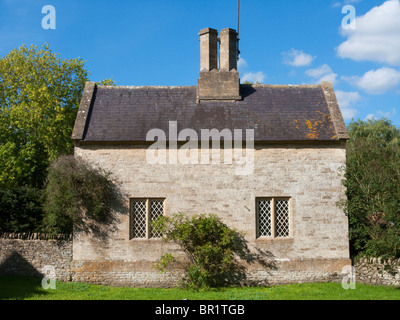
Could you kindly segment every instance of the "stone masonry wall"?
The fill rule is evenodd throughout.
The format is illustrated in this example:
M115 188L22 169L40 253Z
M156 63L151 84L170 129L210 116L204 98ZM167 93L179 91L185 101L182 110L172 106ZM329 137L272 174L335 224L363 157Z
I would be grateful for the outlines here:
M391 285L400 287L400 259L391 259L385 260L377 258L362 258L354 263L355 272L356 276L356 282L359 282L367 284L382 285Z
M116 212L114 223L105 233L106 237L97 237L92 234L76 234L74 244L74 260L85 260L94 261L103 260L154 261L169 247L156 239L140 240L130 238L129 198L165 198L165 215L171 215L179 212L189 215L207 213L218 214L229 226L246 233L246 237L250 245L271 252L276 259L313 259L318 258L349 259L348 228L347 216L338 206L338 202L344 198L344 189L340 170L345 164L345 146L316 147L312 146L292 146L256 148L253 172L249 175L235 175L235 165L217 164L200 165L169 164L161 165L148 163L146 157L148 147L132 146L84 146L75 148L75 155L87 160L111 172L119 185L125 198L125 212ZM256 201L257 197L291 197L291 234L289 238L276 239L256 238Z
M76 233L73 246L73 263L80 266L74 276L96 281L100 279L91 271L93 266L99 263L106 263L103 269L103 279L108 272L115 280L110 277L108 281L121 282L120 275L125 274L130 280L125 282L136 286L135 275L126 273L126 267L135 264L150 266L165 253L177 249L157 239L130 239L129 198L165 198L165 214L170 215L180 212L189 215L207 213L218 214L225 223L232 227L244 232L250 248L268 253L275 261L279 262L279 268L273 271L265 270L260 267L252 267L253 281L274 283L279 279L279 283L312 281L335 279L345 265L352 265L349 256L348 229L347 217L337 204L344 196L344 188L341 181L346 155L344 145L276 145L255 146L254 169L249 175L236 175L237 166L223 163L209 164L152 164L147 161L146 152L149 146L121 145L83 145L75 147L75 155L91 162L112 173L125 198L126 211L115 210L113 225L103 230L101 237L88 233ZM256 238L256 199L260 197L290 198L291 213L290 222L290 238ZM151 270L147 267L139 270L143 274ZM167 150L168 157L178 150ZM154 279L153 284L159 283L159 279ZM202 155L203 150L194 150ZM269 273L275 276L266 278ZM223 152L220 159L224 159Z
M71 269L72 253L72 236L52 236L34 233L27 233L19 234L5 233L0 236L0 275L11 275L43 277L43 267L47 266L51 266L55 268L56 278L62 281L71 281L73 273Z

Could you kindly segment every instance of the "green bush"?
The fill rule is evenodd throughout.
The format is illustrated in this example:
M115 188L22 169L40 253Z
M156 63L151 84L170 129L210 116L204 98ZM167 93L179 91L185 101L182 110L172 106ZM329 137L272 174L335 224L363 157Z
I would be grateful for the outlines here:
M44 225L46 231L52 233L71 233L74 227L87 228L87 223L83 219L91 219L101 222L106 222L110 214L115 196L115 190L114 185L110 178L110 174L83 161L72 156L63 156L59 158L49 167L45 191L44 212L45 210Z
M165 254L156 264L156 268L163 272L170 263L177 263L185 270L185 274L182 280L182 286L191 289L198 289L214 287L218 287L241 283L246 278L245 271L246 269L241 260L250 263L257 261L264 262L260 254L251 253L243 236L237 231L230 228L222 222L220 218L215 215L198 215L191 217L187 217L182 214L177 214L171 217L161 217L153 224L153 228L163 233L163 241L176 243L182 250L185 254L187 259L183 260L169 253Z

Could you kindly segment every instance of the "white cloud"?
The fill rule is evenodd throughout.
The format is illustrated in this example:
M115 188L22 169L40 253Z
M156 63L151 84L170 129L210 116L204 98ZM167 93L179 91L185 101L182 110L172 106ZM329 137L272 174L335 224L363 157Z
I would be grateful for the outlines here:
M377 114L368 114L365 119L366 120L371 120L379 118L388 118L388 119L393 116L396 115L397 110L394 108L393 108L389 111L383 112L385 111L379 110L375 113Z
M310 69L306 71L306 74L311 77L316 78L318 78L328 73L331 73L332 71L332 69L326 64L323 65L315 69Z
M258 71L260 72L254 72L256 73L251 72L245 73L241 79L242 83L247 81L251 82L256 83L256 82L263 83L264 80L266 76L265 75L262 71Z
M358 92L346 92L338 90L337 92L336 90L336 95L339 105L341 109L344 120L352 120L358 113L357 109L356 109L352 106L357 103L357 102L361 100L361 97Z
M346 0L342 2L340 2L338 1L333 3L332 6L332 7L336 8L337 7L343 7L345 5L353 4L363 1L361 0Z
M342 35L347 37L347 40L340 45L337 49L337 55L342 58L348 58L357 61L371 61L375 62L386 63L392 66L400 66L400 0L388 0L378 7L375 7L364 15L356 18L356 29L341 29Z
M313 78L316 83L320 83L323 81L328 81L332 82L332 84L336 83L337 74L335 74L332 70L329 65L325 64L315 69L310 69L305 72L309 77Z
M354 118L355 118L358 113L357 109L353 108L341 108L341 110L344 121L350 121Z
M241 57L240 57L238 62L237 65L238 69L246 69L248 66L247 61Z
M355 85L366 92L370 94L382 94L391 91L395 90L400 84L400 72L392 68L384 67L379 69L366 72L362 77L349 77L348 79L353 81Z
M290 51L284 52L282 54L285 65L286 64L297 67L308 66L310 65L315 58L309 54L307 54L300 50L291 49Z
M392 116L396 115L397 110L394 108L390 109L392 110L386 112L379 110L377 113L380 117L389 118Z
M263 83L264 79L266 78L265 74L261 71L255 72L249 72L247 71L248 67L247 61L243 58L241 56L238 62L238 71L242 74L243 72L243 76L240 77L241 83L243 83L247 81L249 82L256 83L256 82Z
M336 94L340 107L346 108L358 102L361 98L360 94L357 92L346 92L338 90L337 89Z

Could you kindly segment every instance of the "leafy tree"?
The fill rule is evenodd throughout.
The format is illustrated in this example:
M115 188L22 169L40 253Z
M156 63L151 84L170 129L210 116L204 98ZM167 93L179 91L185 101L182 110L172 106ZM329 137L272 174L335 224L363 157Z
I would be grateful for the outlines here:
M244 238L240 233L224 224L218 216L214 215L197 215L190 218L182 214L176 214L171 217L161 217L153 223L153 228L159 232L163 232L163 240L167 242L174 242L182 249L185 254L187 259L183 260L169 253L164 254L156 265L157 269L164 272L169 263L178 263L184 268L185 274L182 284L185 288L198 289L223 286L231 284L238 284L246 278L245 273L245 266L240 260L250 263L258 261L264 265L269 266L264 260L265 254L255 253L251 253Z
M350 140L347 145L347 160L344 184L347 188L347 201L345 201L345 209L349 217L349 233L352 256L365 255L379 257L400 257L400 130L392 125L390 121L383 119L381 120L358 121L350 124L349 129Z
M16 233L27 232L40 232L43 213L41 205L42 206L41 191L36 188L28 186L23 186L10 189L0 189L0 233L5 232L12 232Z
M23 46L12 51L0 60L0 201L1 205L0 214L0 230L10 232L35 231L39 228L43 215L40 196L49 163L61 154L72 153L73 145L70 138L85 81L87 80L87 73L83 67L83 61L79 59L61 60L58 55L51 52L47 44L40 49L33 45L29 47Z
M40 193L43 188L49 164L61 155L73 153L73 144L71 136L84 85L88 78L87 72L84 68L84 62L80 59L61 60L59 54L53 53L46 44L40 49L33 45L29 47L25 45L12 51L0 60L0 201L2 205L0 209L0 231L37 230L43 217L43 212L40 208ZM114 80L106 79L99 84L115 85Z
M247 80L246 81L245 80L243 84L246 85L252 85L255 83ZM261 84L263 84L258 81L256 81L255 84L258 84L256 85Z
M57 54L51 52L47 44L40 49L33 45L29 47L23 46L12 51L0 61L0 186L5 187L12 187L24 185L41 188L46 176L45 172L50 162L55 159L61 154L71 154L74 145L70 139L85 82L88 80L87 72L84 68L84 62L80 59L61 60Z
M116 86L116 84L114 80L110 79L105 79L101 81L96 83L97 85L110 86Z

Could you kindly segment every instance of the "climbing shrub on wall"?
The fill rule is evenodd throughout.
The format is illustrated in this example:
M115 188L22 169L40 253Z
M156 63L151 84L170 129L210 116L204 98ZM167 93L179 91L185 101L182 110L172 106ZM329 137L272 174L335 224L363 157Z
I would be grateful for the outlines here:
M44 226L47 232L58 233L68 233L72 232L74 226L83 228L88 227L86 220L91 219L101 222L106 222L112 209L112 205L116 194L114 185L110 178L110 174L83 161L72 156L62 156L52 163L48 170L45 192L44 211L45 211Z

